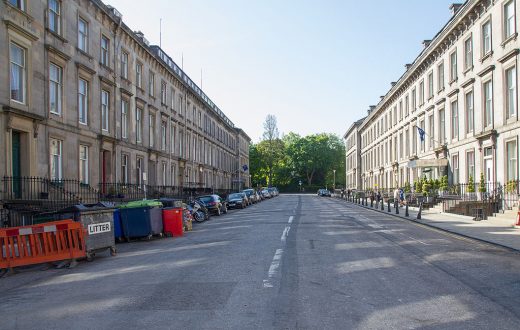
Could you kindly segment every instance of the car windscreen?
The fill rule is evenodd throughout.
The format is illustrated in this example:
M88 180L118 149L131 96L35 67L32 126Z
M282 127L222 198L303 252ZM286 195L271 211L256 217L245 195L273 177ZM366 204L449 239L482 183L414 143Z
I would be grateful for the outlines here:
M240 194L230 194L228 197L228 199L241 199L242 197L242 195Z
M200 200L205 203L207 203L213 201L213 198L210 196L202 196L198 198Z

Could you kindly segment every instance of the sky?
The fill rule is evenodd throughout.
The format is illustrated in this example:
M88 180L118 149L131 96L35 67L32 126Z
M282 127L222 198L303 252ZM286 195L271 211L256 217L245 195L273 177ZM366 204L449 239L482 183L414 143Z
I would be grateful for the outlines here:
M131 0L103 0L123 14L123 21L134 31L141 30L152 44L160 44L160 24L162 28L162 48L203 90L237 127L242 128L255 143L261 141L265 119L268 114L276 116L280 134L294 132L303 136L318 133L334 133L341 137L353 122L365 116L369 105L375 105L390 88L390 82L398 80L405 70L405 64L413 62L423 48L421 41L434 38L451 17L449 6L454 0L377 0L371 1L337 0L149 0L138 5Z

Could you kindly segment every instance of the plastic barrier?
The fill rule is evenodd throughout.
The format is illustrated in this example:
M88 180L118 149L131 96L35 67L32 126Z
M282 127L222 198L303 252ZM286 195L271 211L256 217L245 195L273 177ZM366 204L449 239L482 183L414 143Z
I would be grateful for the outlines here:
M3 269L34 264L86 257L85 232L81 224L70 220L60 220L62 221L51 222L39 225L23 227L16 227L0 229L0 269Z

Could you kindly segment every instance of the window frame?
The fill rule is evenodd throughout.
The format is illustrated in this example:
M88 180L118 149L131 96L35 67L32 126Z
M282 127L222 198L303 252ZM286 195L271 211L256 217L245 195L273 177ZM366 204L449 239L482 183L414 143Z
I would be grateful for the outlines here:
M464 44L463 42L464 48L464 72L466 72L472 69L473 67L473 41L472 34L470 34L470 36L464 40ZM468 50L468 41L469 43L469 53Z
M48 90L49 96L49 101L48 105L50 113L56 115L61 116L63 107L62 101L63 95L63 68L57 64L53 62L49 62L49 77L48 82L49 86ZM51 68L53 67L57 68L57 74L58 72L57 81L52 79L51 75ZM56 110L53 110L51 103L53 97L57 98L56 99ZM53 87L57 89L55 91L53 94L52 89Z
M100 64L106 67L110 67L110 38L105 35L106 34L101 34L100 45ZM105 40L106 42L106 49L104 46Z
M27 49L19 44L11 40L9 46L9 69L10 71L9 76L10 84L9 82L10 88L10 101L25 105L27 104L27 95L28 81L27 77L28 73L27 66ZM13 98L13 80L12 80L13 64L19 68L17 71L22 73L22 93L21 91L22 100L20 100ZM13 61L13 54L11 48L12 46L16 47L22 50L22 59L23 63L18 63Z
M484 58L488 56L493 52L492 35L492 20L490 16L488 19L481 24L481 44L482 58ZM486 27L489 26L489 41L488 46L489 44L489 49L486 49L486 44L487 46L486 39Z
M121 102L121 138L123 139L127 139L128 137L128 121L129 115L130 103L128 99L122 97Z
M121 73L121 78L128 80L128 72L129 58L129 54L127 51L123 50L121 50L121 56L120 60L121 70L120 75Z
M80 16L78 16L78 24L77 22L78 36L77 45L78 49L85 53L89 53L89 23L87 20ZM80 30L81 22L84 22L85 30L83 34L81 28Z
M517 99L518 99L517 73L516 64L506 67L504 70L504 85L505 89L504 93L505 103L504 101L505 109L505 116L506 120L510 120L517 117L518 107L518 103ZM510 96L510 90L511 88L509 79L508 72L514 72L514 77L510 80L513 84L513 99L511 103ZM511 114L510 109L512 103L513 111Z
M89 108L88 110L89 102L88 98L89 96L89 81L81 77L78 77L78 123L84 125L88 125L88 114ZM85 92L83 95L81 92L81 82L84 82L85 88ZM81 120L82 116L82 110L83 108L84 116L84 121ZM83 97L83 101L82 103L82 99Z
M47 9L47 27L51 32L61 36L63 31L62 26L62 18L61 11L62 5L60 0L48 0ZM57 12L51 8L51 2L54 2L57 6L57 8L58 12ZM55 26L51 26L52 21L51 17L53 17L57 20L54 22Z
M101 127L102 131L107 132L109 132L109 123L110 103L110 92L102 88L101 93ZM106 95L106 104L103 103L105 98L104 95Z
M79 179L80 183L85 184L89 184L89 147L86 145L80 144L79 147ZM82 148L84 152L85 150L85 158L82 158ZM82 172L82 168L83 166L83 170Z
M515 0L510 0L505 2L504 2L502 6L502 16L503 20L502 23L503 37L503 41L505 42L512 38L516 35L516 5ZM512 22L511 31L508 31L509 22L507 17L506 16L506 7L507 5L511 5L512 13Z

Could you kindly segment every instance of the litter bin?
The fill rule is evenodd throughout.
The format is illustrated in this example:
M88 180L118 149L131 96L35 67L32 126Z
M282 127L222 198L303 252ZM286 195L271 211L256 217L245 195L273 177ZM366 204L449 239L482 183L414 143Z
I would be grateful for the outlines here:
M125 204L119 206L123 235L128 241L132 238L146 237L149 239L154 235L162 235L163 226L162 219L162 203L154 200L143 200L141 201L136 201Z
M164 208L182 208L183 201L181 199L165 198L160 198L158 201L162 203Z
M65 214L73 214L74 221L81 222L83 228L87 231L86 242L86 252L87 260L90 261L95 255L95 253L109 248L111 255L116 255L114 228L114 208L108 208L98 204L78 204L62 210L58 213Z
M114 236L117 241L121 241L123 237L123 233L121 221L121 216L119 208L114 211L114 218L113 216L114 226Z
M176 237L183 236L183 211L182 207L179 208L169 207L167 208L163 208L162 211L164 234L167 236L171 236Z

